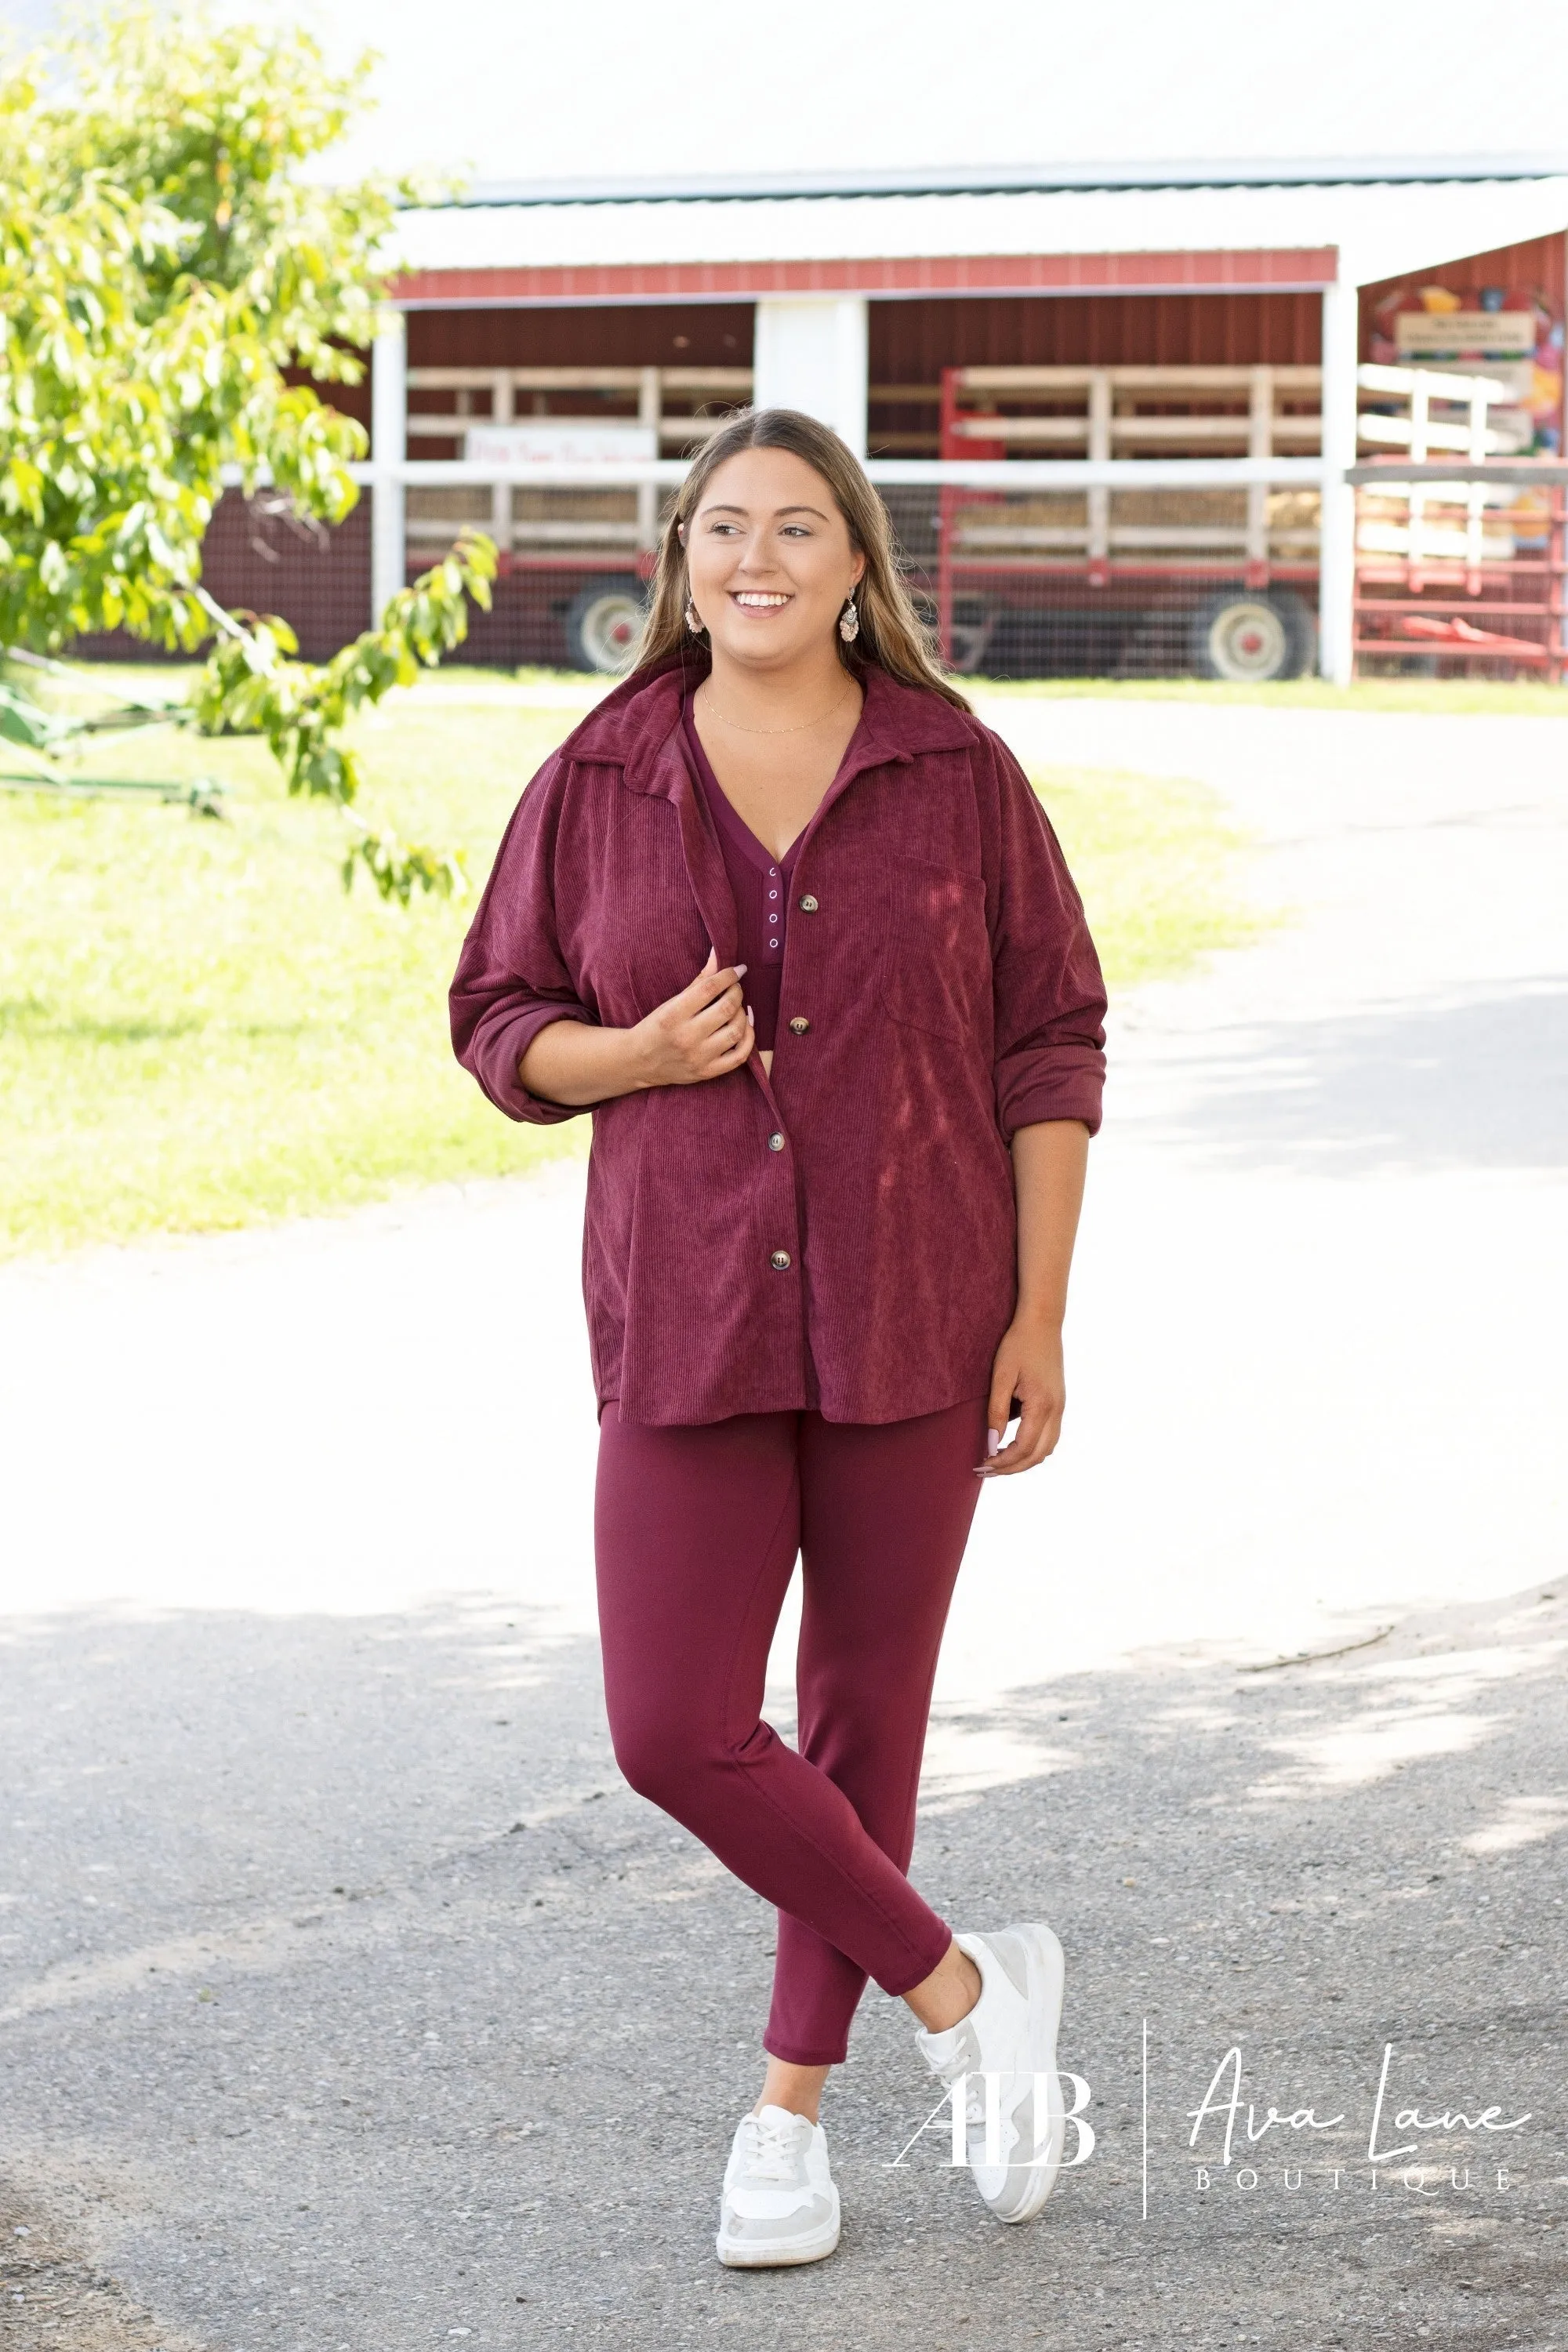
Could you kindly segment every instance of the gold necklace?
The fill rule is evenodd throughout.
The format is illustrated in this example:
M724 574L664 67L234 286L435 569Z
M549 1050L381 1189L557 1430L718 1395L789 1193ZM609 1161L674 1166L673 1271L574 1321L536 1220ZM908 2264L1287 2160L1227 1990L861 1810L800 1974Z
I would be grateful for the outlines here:
M821 724L848 699L854 689L852 681L845 692L823 713L812 720L793 727L781 729L763 729L747 727L726 717L712 701L710 693L706 709L723 724L734 730L760 736L784 735L810 730Z

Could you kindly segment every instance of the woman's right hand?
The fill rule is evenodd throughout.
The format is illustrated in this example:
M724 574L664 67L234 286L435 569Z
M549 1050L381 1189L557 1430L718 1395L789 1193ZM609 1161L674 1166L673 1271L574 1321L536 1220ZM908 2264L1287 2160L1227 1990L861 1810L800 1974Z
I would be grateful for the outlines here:
M688 986L646 1016L629 1034L638 1069L638 1083L646 1087L698 1084L724 1075L746 1064L754 1045L754 1020L740 987L747 966L719 969L711 948L706 964Z
M711 949L707 964L689 985L630 1028L605 1028L578 1018L555 1019L537 1034L519 1064L520 1083L542 1101L568 1108L581 1108L657 1087L698 1084L744 1066L754 1045L754 1023L740 989L745 965L719 970Z

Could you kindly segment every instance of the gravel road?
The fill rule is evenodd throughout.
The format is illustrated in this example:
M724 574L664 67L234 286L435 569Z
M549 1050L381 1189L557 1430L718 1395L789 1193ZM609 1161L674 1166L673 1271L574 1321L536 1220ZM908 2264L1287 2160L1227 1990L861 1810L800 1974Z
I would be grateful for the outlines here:
M728 2134L753 2089L773 1932L767 1913L615 1776L596 1687L585 1548L592 1428L574 1297L578 1175L452 1192L305 1228L11 1268L0 1276L0 1418L7 1450L0 1634L0 2345L16 2352L389 2352L588 2343L677 2352L733 2327L769 2352L1206 2347L1568 2349L1568 2105L1561 1832L1568 1824L1563 1454L1568 1206L1568 822L1559 724L1009 701L994 715L1035 757L1209 775L1261 837L1250 887L1292 912L1262 943L1119 1008L1117 1077L1079 1283L1069 1444L1047 1474L988 1495L943 1669L915 1873L961 1925L1043 1912L1070 1955L1063 2060L1082 2078L1094 2144L1037 2226L1000 2231L950 2166L931 2102L901 2008L873 1997L826 2114L847 2218L839 2254L810 2273L734 2276L712 2262L712 2214ZM514 1286L522 1345L480 1341L499 1282Z

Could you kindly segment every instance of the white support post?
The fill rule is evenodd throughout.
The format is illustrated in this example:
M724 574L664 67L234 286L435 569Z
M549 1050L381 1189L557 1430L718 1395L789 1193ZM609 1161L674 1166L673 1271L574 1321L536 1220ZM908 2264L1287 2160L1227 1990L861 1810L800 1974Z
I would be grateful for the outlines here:
M1248 457L1268 460L1273 457L1274 378L1272 367L1260 364L1251 369L1249 391ZM1247 558L1249 568L1267 567L1269 558L1269 488L1265 482L1250 485L1247 491Z
M1088 456L1092 462L1106 462L1111 458L1113 400L1110 372L1097 369L1090 376L1088 399ZM1104 566L1110 557L1110 491L1103 487L1091 487L1087 493L1088 555L1090 566Z
M1320 667L1324 678L1337 684L1349 684L1353 666L1356 493L1343 478L1356 459L1359 339L1359 296L1356 285L1341 280L1324 289L1322 299L1321 448L1324 472L1321 493L1320 558Z
M396 471L406 457L406 350L404 314L384 307L379 313L373 352L371 451L372 462L372 626L377 625L388 600L405 585L406 571L405 487Z
M868 303L864 297L764 299L756 304L754 342L754 401L757 407L782 406L803 410L833 427L858 457L867 450L868 338Z
M1471 480L1467 492L1467 566L1473 582L1482 562L1485 502L1485 485L1479 480ZM1484 392L1477 391L1470 396L1468 415L1469 436L1469 458L1478 466L1485 460L1489 449L1488 403Z
M1426 511L1428 495L1418 482L1411 486L1407 499L1407 586L1410 593L1419 593L1420 568L1425 553ZM1426 373L1416 372L1411 399L1411 426L1410 455L1412 465L1426 463L1429 456L1428 436L1430 424L1431 382Z
M491 486L490 533L501 555L510 556L513 538L513 505L510 485L497 482ZM510 370L497 370L491 387L491 417L498 424L508 424L513 420L513 384Z
M662 456L660 431L662 417L662 375L657 365L642 369L638 403L638 423L651 436L653 457ZM651 480L639 484L637 496L637 544L640 551L651 552L658 548L660 493L657 483Z

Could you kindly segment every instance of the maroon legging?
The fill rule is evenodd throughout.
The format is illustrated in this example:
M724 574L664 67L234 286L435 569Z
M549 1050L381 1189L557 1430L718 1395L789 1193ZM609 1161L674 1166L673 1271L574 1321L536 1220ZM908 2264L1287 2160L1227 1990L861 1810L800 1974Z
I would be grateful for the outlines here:
M939 1643L979 1491L974 1466L985 1458L984 1399L926 1416L885 1425L828 1423L810 1411L743 1415L705 1426L650 1427L623 1422L614 1402L603 1413L595 1508L598 1593L607 1708L617 1760L631 1785L695 1832L735 1874L780 1909L767 2051L795 2063L829 2065L844 2059L850 2021L868 1974L891 1995L909 1991L941 1962L951 1931L909 1884L919 1776ZM798 1754L760 1719L768 1651L798 1552L803 1561L803 1618L797 1662Z

